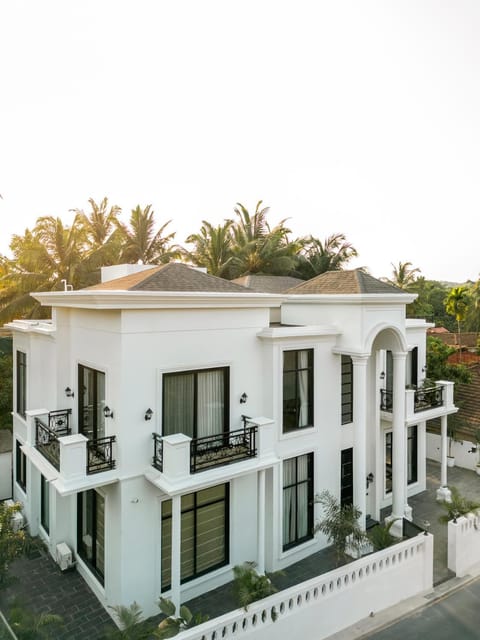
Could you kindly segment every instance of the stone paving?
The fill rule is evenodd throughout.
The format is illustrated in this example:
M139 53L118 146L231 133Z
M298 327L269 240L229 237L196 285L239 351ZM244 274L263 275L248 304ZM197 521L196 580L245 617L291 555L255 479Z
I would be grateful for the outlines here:
M0 593L0 609L5 612L12 598L18 598L30 609L37 612L50 612L60 614L64 620L64 627L55 640L101 640L115 627L110 617L83 580L76 571L63 574L46 551L40 547L28 558L23 558L12 564L12 572L16 579L7 589ZM414 521L422 527L429 521L429 531L434 534L434 581L437 585L452 576L447 567L447 527L438 523L438 517L443 511L436 502L436 490L440 484L440 465L432 461L427 461L427 491L410 499L409 503L413 507ZM284 575L275 577L275 584L281 590L335 568L335 559L331 549L325 549L287 568ZM211 619L237 607L230 583L184 603L195 613L208 613ZM480 477L474 472L454 467L448 470L449 486L456 486L462 495L480 501ZM149 619L152 624L158 623L161 616Z

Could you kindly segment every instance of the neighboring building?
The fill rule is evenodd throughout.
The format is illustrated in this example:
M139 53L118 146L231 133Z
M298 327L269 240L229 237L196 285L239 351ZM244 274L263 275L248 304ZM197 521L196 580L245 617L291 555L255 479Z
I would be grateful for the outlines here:
M424 377L427 322L405 318L405 308L415 297L359 271L329 272L280 294L257 292L176 263L148 269L131 265L103 269L102 284L84 290L33 294L41 303L52 307L52 321L15 321L7 325L14 335L14 496L23 502L32 533L42 535L54 557L59 542L72 548L79 571L104 605L140 603L147 615L156 613L159 594L182 602L231 580L233 566L248 560L257 561L260 571L281 569L325 547L325 537L313 537L313 526L320 513L313 497L324 488L361 510L364 527L367 516L378 520L381 508L393 504L394 518L411 517L408 497L425 489L425 420L440 416L445 428L447 414L455 412L452 383L442 382L435 390L415 390Z

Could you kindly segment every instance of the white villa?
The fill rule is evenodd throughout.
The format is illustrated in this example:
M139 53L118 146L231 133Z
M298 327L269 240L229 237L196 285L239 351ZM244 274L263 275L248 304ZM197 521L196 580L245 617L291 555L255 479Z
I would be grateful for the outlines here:
M182 602L232 580L232 566L248 560L256 561L260 571L281 569L325 547L325 539L312 533L320 513L313 497L324 489L361 509L363 526L380 517L380 510L391 504L393 518L412 518L409 497L425 489L426 419L442 418L442 485L446 485L446 417L455 411L452 382L438 381L434 389L424 389L427 322L405 317L405 307L414 297L359 270L326 273L281 293L262 292L211 276L182 264L158 266L122 265L102 269L102 283L84 290L33 294L42 304L52 307L52 320L16 320L8 325L14 340L14 498L21 501L32 534L39 534L62 567L68 564L68 548L79 571L104 606L138 602L148 616L156 613L159 594Z

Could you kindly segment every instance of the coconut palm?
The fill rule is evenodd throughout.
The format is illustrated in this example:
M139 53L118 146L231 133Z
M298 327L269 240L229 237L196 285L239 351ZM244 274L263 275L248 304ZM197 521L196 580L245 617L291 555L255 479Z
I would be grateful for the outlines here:
M458 286L452 288L445 299L445 309L448 314L454 316L457 323L457 347L459 350L459 357L461 360L460 335L460 324L465 319L470 300L468 290L466 286Z
M122 243L120 261L130 263L156 264L165 263L180 256L180 248L171 244L176 233L164 235L166 227L172 222L168 221L156 231L154 212L150 204L143 208L138 205L131 212L129 227L121 223L118 226Z
M351 243L347 242L346 237L343 233L336 233L327 237L323 242L319 239L312 236L305 237L299 240L301 247L299 254L299 259L297 269L298 276L305 279L309 279L328 271L333 271L342 270L350 260L358 255L356 250Z
M193 245L193 251L184 251L185 257L194 264L201 267L205 267L210 274L220 277L228 278L231 260L233 256L232 251L232 236L231 229L234 221L226 220L223 225L214 226L209 222L204 220L199 233L193 234L187 237L186 242Z
M412 268L412 262L403 262L399 261L397 265L391 263L393 270L393 278L386 280L391 284L401 289L407 289L416 281L417 275L421 272L419 268Z

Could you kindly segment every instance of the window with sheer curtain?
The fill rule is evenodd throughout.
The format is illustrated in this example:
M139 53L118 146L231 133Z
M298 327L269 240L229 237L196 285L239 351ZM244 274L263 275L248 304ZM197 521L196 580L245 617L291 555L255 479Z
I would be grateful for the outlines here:
M229 430L229 409L228 405L229 387L229 367L164 374L163 379L163 435L169 435L180 433L196 438L223 433Z
M353 367L352 358L349 356L342 355L341 360L341 413L342 425L351 423L353 420Z
M295 546L313 537L313 452L289 459L283 461L283 551Z
M289 431L313 425L313 348L303 350L287 351L283 352L283 432Z

